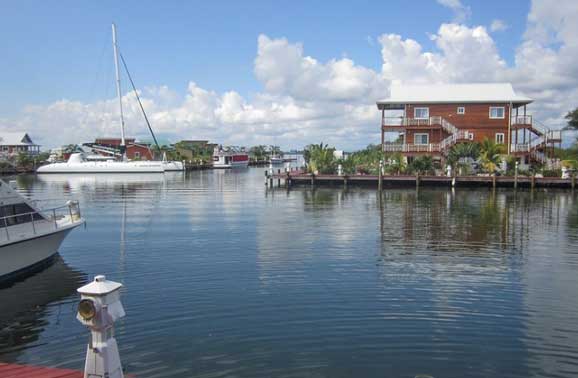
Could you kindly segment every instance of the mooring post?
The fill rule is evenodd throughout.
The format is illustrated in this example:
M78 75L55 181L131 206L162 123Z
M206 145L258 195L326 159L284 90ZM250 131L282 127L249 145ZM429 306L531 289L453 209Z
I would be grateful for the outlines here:
M492 177L492 185L493 189L496 189L496 177L495 173Z
M535 186L535 175L534 173L531 177L531 190L534 190Z
M383 165L383 160L380 160L379 163L378 181L378 191L380 192L382 191L383 179L382 175Z
M106 280L105 275L99 275L94 278L94 281L76 290L82 296L78 306L76 318L84 325L88 327L91 333L90 341L87 347L84 373L84 377L99 377L120 378L124 377L116 339L114 335L114 323L126 315L120 299L120 289L123 285L119 283Z
M416 189L419 189L420 183L420 176L418 172L416 175Z
M572 175L571 186L572 190L574 190L576 185L576 174L574 174Z
M343 176L344 190L347 190L348 184L348 176L346 175Z
M315 186L315 174L313 173L311 173L311 187L314 188Z

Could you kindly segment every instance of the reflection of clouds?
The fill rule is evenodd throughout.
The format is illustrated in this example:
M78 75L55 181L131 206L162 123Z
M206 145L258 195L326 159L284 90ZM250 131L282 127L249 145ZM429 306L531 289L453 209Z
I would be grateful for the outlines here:
M340 190L319 189L314 191L300 190L287 192L276 190L267 192L266 205L258 214L257 225L257 261L260 277L263 283L275 282L280 283L287 279L305 281L307 277L301 273L308 269L308 264L314 264L321 259L325 261L355 261L358 257L358 244L360 235L366 234L367 228L378 228L374 209L376 200L375 193L367 191L353 192L344 192Z
M578 298L575 291L578 286L578 277L576 273L578 266L578 240L575 229L568 227L571 222L572 213L578 204L571 194L558 193L546 201L541 212L545 220L543 227L536 227L532 230L530 247L526 256L525 268L522 273L525 293L523 298L525 311L528 317L526 337L540 347L533 351L532 364L543 372L543 376L554 376L570 372L578 376L578 353L575 348L578 344L578 334L576 330L578 319L576 312L578 308Z

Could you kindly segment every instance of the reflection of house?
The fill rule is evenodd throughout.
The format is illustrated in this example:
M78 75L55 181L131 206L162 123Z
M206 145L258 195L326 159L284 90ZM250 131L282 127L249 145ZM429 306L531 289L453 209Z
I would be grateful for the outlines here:
M543 126L526 113L526 105L533 101L528 98L517 95L509 83L494 83L490 84L415 85L393 85L390 98L377 102L377 107L382 113L381 129L382 133L382 146L385 152L399 152L410 158L418 155L445 156L451 147L459 142L472 141L480 142L486 138L506 146L507 153L516 155L528 160L546 161L545 151L562 141L560 131L552 131ZM384 143L384 132L398 132L400 137L399 143Z
M27 133L21 132L0 132L0 154L6 156L13 156L22 153L30 155L38 155L40 151L40 146L34 143L31 139Z
M120 155L121 138L97 138L94 143L87 143L83 145L91 147L95 153L107 156L112 155ZM125 138L126 152L127 158L133 160L153 160L153 154L150 148L149 144L136 142L134 138Z
M191 161L196 158L203 155L212 155L213 151L217 144L209 142L205 140L184 140L175 144L176 151L186 160Z

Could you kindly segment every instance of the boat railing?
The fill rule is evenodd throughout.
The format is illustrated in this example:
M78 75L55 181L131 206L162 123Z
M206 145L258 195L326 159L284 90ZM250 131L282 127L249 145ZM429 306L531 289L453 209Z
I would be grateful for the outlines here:
M66 227L81 221L81 213L80 206L78 201L68 201L65 205L57 207L45 209L40 209L35 211L0 217L0 225L4 230L0 234L0 240L4 240L8 241L23 237L27 235L45 234L44 233Z

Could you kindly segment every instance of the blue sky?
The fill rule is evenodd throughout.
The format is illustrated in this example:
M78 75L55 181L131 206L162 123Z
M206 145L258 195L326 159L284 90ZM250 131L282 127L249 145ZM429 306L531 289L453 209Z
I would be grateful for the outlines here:
M440 23L452 21L452 11L431 0L420 0L415 2L401 1L335 1L330 3L306 1L275 2L269 1L107 1L89 2L67 1L22 1L4 2L0 25L2 58L0 62L0 79L3 100L0 104L0 117L12 115L27 104L46 104L62 98L86 101L110 95L112 89L102 82L94 83L99 73L101 82L112 69L110 43L110 22L117 22L121 47L139 86L166 85L178 92L185 92L188 81L193 80L202 87L221 92L234 89L247 97L263 88L252 73L258 35L262 33L274 38L282 37L303 43L306 53L321 61L347 56L360 65L379 70L381 65L380 51L374 38L384 33L394 33L417 40L427 49L433 46L427 35L436 31ZM494 18L503 19L509 26L507 31L498 35L495 40L504 58L511 63L515 47L521 39L529 6L528 1L467 1L473 12L469 24L489 25Z
M43 146L85 142L97 136L115 136L118 132L118 112L114 98L111 22L117 23L120 48L127 60L156 133L174 141L183 138L206 139L225 144L279 144L284 148L300 148L307 143L324 141L343 149L354 149L379 141L379 117L374 101L387 96L392 81L412 83L511 82L518 93L536 99L531 110L541 122L555 128L563 126L563 115L577 105L578 88L578 0L451 0L323 2L303 1L277 2L255 1L147 1L51 2L23 1L3 3L0 18L0 83L0 129L27 131ZM146 138L146 128L125 79L123 89L128 135Z

